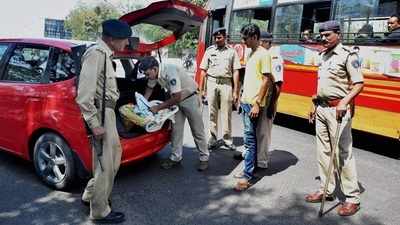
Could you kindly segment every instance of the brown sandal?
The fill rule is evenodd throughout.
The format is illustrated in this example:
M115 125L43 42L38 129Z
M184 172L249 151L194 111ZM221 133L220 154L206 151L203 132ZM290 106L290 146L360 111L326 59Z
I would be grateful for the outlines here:
M234 186L234 190L239 192L244 191L251 187L251 183L246 179L240 179L237 183L235 187Z

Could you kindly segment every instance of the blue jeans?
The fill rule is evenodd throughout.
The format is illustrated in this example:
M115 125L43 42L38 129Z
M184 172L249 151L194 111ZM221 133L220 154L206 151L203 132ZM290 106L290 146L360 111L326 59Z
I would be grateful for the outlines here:
M250 113L252 106L249 104L243 104L242 102L241 106L242 110L242 116L244 127L244 145L245 149L244 160L244 176L248 179L252 179L253 177L253 173L255 166L257 150L256 128L258 119L256 118L252 118L250 117Z

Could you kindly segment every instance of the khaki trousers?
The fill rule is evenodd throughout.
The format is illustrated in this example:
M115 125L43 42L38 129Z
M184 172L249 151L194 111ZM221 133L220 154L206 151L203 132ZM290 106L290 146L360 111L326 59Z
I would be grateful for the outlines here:
M271 143L271 134L273 123L273 119L268 118L267 115L266 110L264 107L261 111L260 109L260 115L258 121L256 133L257 141L257 167L264 168L268 168L268 163L269 159L268 154L270 149Z
M170 157L170 159L174 161L178 161L182 160L182 156L183 150L182 148L183 144L184 131L185 121L187 117L194 140L196 147L199 152L200 156L200 161L208 161L210 153L207 147L207 143L201 109L202 105L201 101L198 95L194 95L186 99L178 104L179 110L175 115L175 122L172 127L172 132L171 143L172 151Z
M340 131L338 148L336 150L338 154L337 155L340 178L343 190L342 190L346 197L346 202L354 203L356 204L360 203L360 191L358 183L356 168L355 159L352 153L352 143L351 124L352 122L350 110L348 110L345 116L342 120ZM337 128L336 113L335 107L324 107L318 106L316 112L316 120L317 154L319 173L321 179L320 190L322 191L326 180L331 152L330 142L335 143L334 137ZM328 189L328 194L334 193L335 185L335 179L332 173Z
M232 136L232 125L231 121L232 107L233 96L232 95L232 86L231 82L227 79L227 81L220 84L218 84L214 78L209 78L207 81L207 95L209 106L209 119L210 117L209 126L209 143L212 143L218 140L218 112L220 111L221 115L222 129L223 139L226 144L230 145L233 143Z
M119 168L121 160L122 149L121 147L118 133L116 129L116 119L114 110L110 108L105 108L105 122L104 127L106 131L103 138L103 153L101 160L104 171L101 170L97 156L95 151L93 149L92 152L93 178L89 180L82 197L82 200L86 201L90 201L90 218L95 219L103 218L108 215L111 211L108 201L112 191L114 180Z

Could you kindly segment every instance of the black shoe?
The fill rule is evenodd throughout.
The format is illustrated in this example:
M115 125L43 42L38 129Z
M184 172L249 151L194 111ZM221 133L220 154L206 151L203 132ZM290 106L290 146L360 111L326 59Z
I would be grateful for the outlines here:
M216 144L218 144L216 140L215 142L212 142L208 143L208 149L211 151L216 149L218 145Z
M200 161L199 165L198 166L197 170L201 172L202 171L206 171L204 170L208 169L208 161Z
M244 160L242 153L243 152L240 152L236 151L233 156L234 159L239 160Z
M178 161L174 161L168 158L163 160L162 159L161 166L160 164L161 168L166 169L170 169L179 165L180 165L182 160Z
M112 223L121 223L125 221L125 217L123 213L121 212L117 212L111 211L106 217L99 219L93 219L91 220L95 223L105 224Z
M224 146L228 148L228 150L232 151L236 151L236 146L233 144L224 144Z
M89 201L85 201L82 199L81 198L81 202L84 206L89 207L90 207L90 202Z

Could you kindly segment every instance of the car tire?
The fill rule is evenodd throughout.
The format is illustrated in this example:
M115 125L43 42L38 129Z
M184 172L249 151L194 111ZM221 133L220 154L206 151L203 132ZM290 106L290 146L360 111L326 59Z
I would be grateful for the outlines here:
M51 187L59 190L63 190L67 189L72 186L75 179L75 167L73 155L71 148L68 145L60 136L54 133L43 133L37 140L34 146L33 157L33 161L36 173L44 183Z

